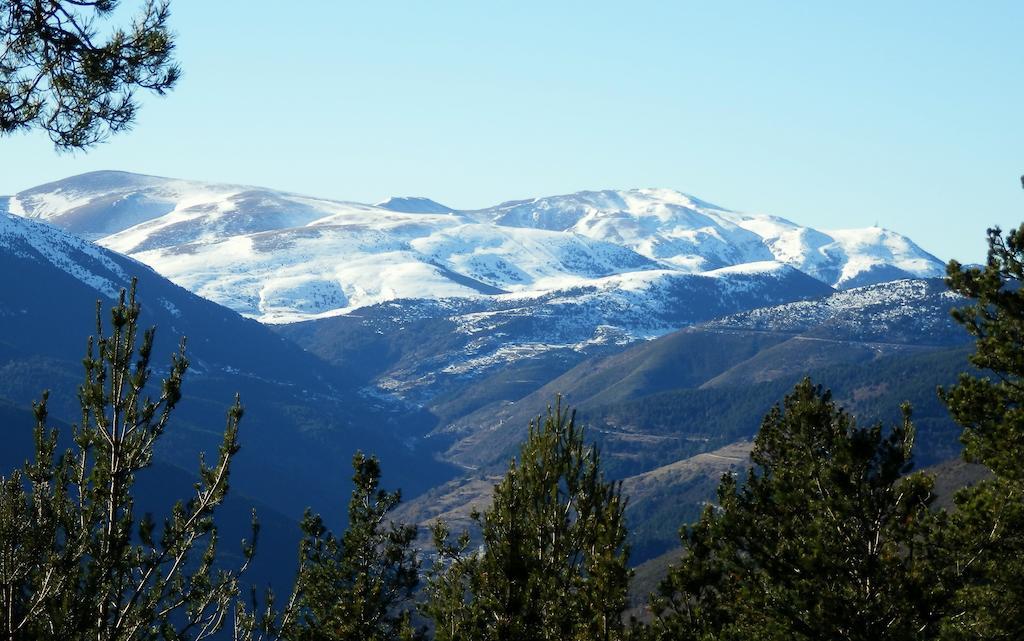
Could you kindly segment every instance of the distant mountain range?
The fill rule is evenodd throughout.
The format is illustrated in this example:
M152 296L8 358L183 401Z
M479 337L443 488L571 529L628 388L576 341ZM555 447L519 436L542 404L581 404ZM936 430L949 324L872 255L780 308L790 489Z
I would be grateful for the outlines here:
M963 370L969 337L949 319L949 309L960 303L938 280L944 264L905 237L885 229L817 230L769 215L736 213L675 191L654 189L588 192L511 202L480 210L459 211L421 197L392 198L374 205L320 199L261 188L159 178L119 172L97 172L61 180L0 199L0 267L17 277L0 281L0 404L23 409L43 388L53 387L56 416L73 420L81 356L97 296L108 301L137 275L147 323L159 325L157 354L167 354L186 333L193 363L177 429L168 432L160 463L191 471L198 450L215 448L219 416L237 389L247 406L236 486L290 519L307 505L340 514L349 458L356 448L381 455L387 487L401 486L409 500L402 515L421 522L442 514L458 519L483 500L535 416L560 393L576 408L614 475L637 497L629 512L638 561L671 549L679 522L694 515L723 470L739 469L762 415L806 373L835 390L839 400L865 419L893 419L903 399L915 403L921 461L932 464L957 454L957 432L933 392Z
M608 190L515 201L476 211L457 211L424 198L394 198L375 205L320 199L256 187L185 181L117 172L93 172L40 186L9 197L6 207L11 213L44 221L143 262L187 289L246 315L267 322L289 322L347 313L368 306L400 299L494 299L512 303L591 288L658 296L658 290L695 274L723 275L776 272L781 264L794 268L830 287L847 288L906 277L933 277L942 274L943 263L903 236L881 228L829 231L816 230L774 216L734 212L676 191L661 189Z

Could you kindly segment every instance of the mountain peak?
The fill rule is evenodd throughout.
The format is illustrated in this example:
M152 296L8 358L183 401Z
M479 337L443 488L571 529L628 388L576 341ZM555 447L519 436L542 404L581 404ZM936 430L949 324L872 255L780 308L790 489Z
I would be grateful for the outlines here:
M29 196L34 194L58 191L103 191L116 189L141 188L172 180L172 179L117 170L97 170L68 177L40 185L20 192L20 196Z
M393 196L383 201L375 204L376 207L402 213L452 213L455 211L448 207L428 198L419 196L411 196L401 197Z

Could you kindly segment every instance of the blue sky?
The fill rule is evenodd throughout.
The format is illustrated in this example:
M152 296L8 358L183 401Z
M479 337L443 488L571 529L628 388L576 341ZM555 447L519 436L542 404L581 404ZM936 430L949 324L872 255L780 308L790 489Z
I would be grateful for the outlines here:
M293 9L265 0L171 0L184 79L165 99L146 99L135 129L87 153L57 154L42 135L26 134L0 139L0 193L10 193L53 179L96 169L119 169L159 175L261 185L331 197L373 202L394 195L425 195L454 207L476 208L511 199L592 189L654 186L676 188L732 209L769 212L821 228L881 225L906 234L943 259L982 260L986 226L1020 224L1024 198L1018 178L1024 171L1024 3L572 2L346 2L310 0Z

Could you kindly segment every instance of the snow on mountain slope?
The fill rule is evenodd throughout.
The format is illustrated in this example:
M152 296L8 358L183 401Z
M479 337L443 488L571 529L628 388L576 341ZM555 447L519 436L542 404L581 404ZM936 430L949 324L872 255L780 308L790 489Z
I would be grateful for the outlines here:
M44 220L89 240L96 240L126 228L167 214L175 210L217 202L241 189L228 186L161 178L121 172L92 172L39 186L19 193L10 199L9 208L11 213Z
M443 371L447 373L479 373L497 365L527 357L535 352L558 347L584 351L590 346L611 343L626 344L637 340L654 338L680 327L737 310L763 306L773 301L821 297L828 290L824 285L788 266L771 263L766 269L745 271L728 269L702 274L683 274L671 270L646 271L597 279L582 286L549 291L542 294L509 294L488 300L486 309L476 312L464 312L450 317L455 323L457 333L475 338L466 349L454 354Z
M393 198L375 205L319 199L249 186L212 184L113 172L94 172L34 188L11 197L8 206L13 214L42 219L144 262L182 286L264 322L285 322L348 313L365 306L401 299L499 296L506 293L532 295L587 286L607 291L606 277L621 276L616 288L628 282L648 282L642 272L666 270L678 274L711 273L725 268L764 272L783 262L829 285L844 287L912 276L935 276L943 265L903 236L881 229L820 232L776 217L736 213L675 191L650 189L590 192L507 203L483 210L456 211L425 198ZM657 303L650 295L645 308Z
M852 230L817 231L775 216L737 213L673 190L659 189L635 189L626 191L587 192L507 203L471 213L496 224L574 232L593 238L622 244L645 256L691 271L703 271L729 265L774 259L797 268L835 287L844 288L897 278L940 276L944 264L903 236L880 228Z
M339 314L393 299L471 297L578 284L615 273L653 268L658 265L619 246L570 235L537 230L499 229L478 224L464 224L461 219L423 221L424 214L392 215L369 222L353 216L327 217L304 227L233 236L210 242L196 242L133 253L139 260L157 266L166 276L195 292L267 322L288 322L316 316ZM115 249L132 229L109 238L106 244Z
M106 252L77 237L49 225L31 221L0 211L0 251L8 257L46 263L108 298L115 298L119 291L130 279L122 266L112 259L110 252ZM17 304L17 301L0 301L0 303Z
M759 235L774 257L840 289L844 289L897 279L938 277L944 273L943 263L900 234L877 227L859 229L820 231L796 225L778 217L766 215L746 215L728 213L728 217L737 224Z
M740 263L772 259L772 254L762 245L761 238L718 215L719 208L674 191L646 189L642 190L588 192L508 203L474 213L478 216L500 225L573 232L592 238L620 244L648 257L687 271L695 272Z
M931 345L962 342L969 337L950 316L949 309L965 301L962 297L950 291L940 279L894 281L841 291L820 299L799 301L741 312L709 322L704 326L716 329L736 329L797 334L835 338L893 342L908 339L917 344Z
M540 370L530 375L533 380L544 375L556 376L587 355L616 350L629 343L658 336L677 328L740 310L786 301L823 297L835 290L793 268L774 262L762 270L727 269L704 274L688 274L673 270L647 270L592 279L584 284L541 292L527 291L490 296L433 300L400 299L361 308L357 313L280 326L279 331L321 357L348 368L370 369L374 387L424 405L470 381L530 361Z

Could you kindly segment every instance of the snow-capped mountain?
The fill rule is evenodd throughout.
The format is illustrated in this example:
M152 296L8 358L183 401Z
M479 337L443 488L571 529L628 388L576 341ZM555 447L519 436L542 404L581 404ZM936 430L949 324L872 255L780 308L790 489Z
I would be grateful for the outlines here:
M641 292L638 311L660 304L654 285L697 274L771 273L783 263L830 286L844 287L910 276L936 276L943 264L903 236L878 228L829 232L815 230L772 216L739 214L669 189L589 192L507 203L483 210L458 211L425 198L393 198L375 205L320 199L254 187L203 183L112 172L94 172L41 186L12 196L7 207L14 214L41 219L142 261L185 288L263 322L288 322L349 313L368 306L404 299L489 299L521 296L524 300L587 289Z
M685 269L700 271L751 262L775 260L792 266L834 287L845 288L905 277L933 277L941 274L942 262L903 236L880 228L821 231L801 226L776 216L734 212L676 191L664 189L636 189L625 191L596 191L507 203L475 213L502 225L573 232L590 238L621 244L647 257Z

